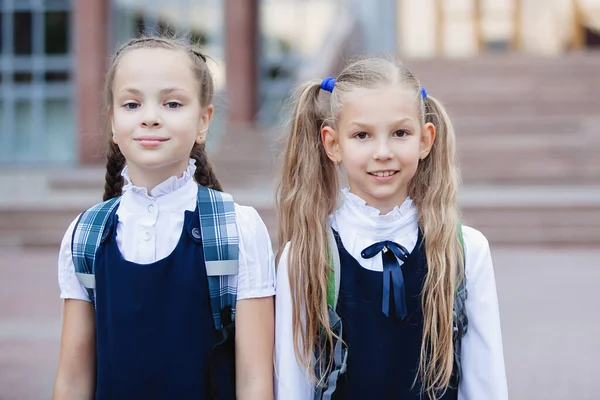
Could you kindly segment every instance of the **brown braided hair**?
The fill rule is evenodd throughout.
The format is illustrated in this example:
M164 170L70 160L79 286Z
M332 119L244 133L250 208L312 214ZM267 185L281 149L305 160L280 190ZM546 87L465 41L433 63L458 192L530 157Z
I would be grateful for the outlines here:
M112 137L113 133L110 119L113 105L113 97L112 88L116 71L124 55L133 50L145 48L156 48L182 51L189 55L192 63L193 71L200 85L199 99L201 107L206 107L212 104L214 93L214 81L211 73L206 63L207 58L197 46L182 40L158 37L139 37L128 41L120 47L113 56L106 74L105 85L104 110L106 110L104 130L109 141L106 162L105 184L103 197L104 201L121 195L124 182L121 172L125 166L126 161L117 144L113 142ZM221 186L215 175L207 155L204 144L195 143L191 150L190 157L196 160L196 170L194 178L198 184L213 189L221 191Z

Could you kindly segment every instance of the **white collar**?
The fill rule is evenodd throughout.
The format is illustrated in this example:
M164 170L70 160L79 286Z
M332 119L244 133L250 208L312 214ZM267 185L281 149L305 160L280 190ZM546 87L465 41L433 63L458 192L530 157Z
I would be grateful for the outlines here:
M335 220L343 219L345 226L349 226L356 231L379 240L397 236L400 232L413 231L418 225L418 216L417 209L412 200L408 198L401 204L386 214L382 214L375 208L367 205L363 199L350 192L348 188L342 189L341 203L334 215Z
M175 191L184 186L188 181L193 179L194 174L196 170L195 160L190 158L188 162L188 166L181 177L172 176L167 179L156 186L148 193L146 188L137 186L134 186L129 175L129 169L127 165L120 174L124 177L125 184L122 190L124 193L131 190L142 196L156 199L157 198Z
M158 205L158 210L159 214L164 214L184 208L189 202L191 197L196 197L197 193L197 184L193 178L196 169L195 160L190 159L186 170L180 178L172 176L159 184L151 190L149 195L146 188L133 185L128 173L128 167L125 167L121 174L125 180L125 184L123 188L123 197L121 203L120 208L124 207L129 211L139 215L147 215L148 211L148 205L153 204Z

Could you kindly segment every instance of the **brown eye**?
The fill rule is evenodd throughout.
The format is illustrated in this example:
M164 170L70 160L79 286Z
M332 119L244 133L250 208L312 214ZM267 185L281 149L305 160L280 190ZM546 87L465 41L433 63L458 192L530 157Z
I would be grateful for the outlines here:
M401 138L406 136L410 133L408 131L404 130L398 130L394 132L394 137L398 137Z
M355 137L362 140L367 138L368 136L369 135L365 132L359 132L357 133L356 133L354 137Z

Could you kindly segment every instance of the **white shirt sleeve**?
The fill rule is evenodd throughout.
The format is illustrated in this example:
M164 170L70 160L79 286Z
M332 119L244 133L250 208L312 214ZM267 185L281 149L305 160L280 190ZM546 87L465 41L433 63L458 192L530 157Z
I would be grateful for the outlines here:
M89 302L90 300L86 290L80 283L75 273L71 250L72 236L75 225L80 216L78 216L69 226L62 240L58 260L58 280L60 291L60 298L65 299L71 299L84 300Z
M485 236L473 228L463 227L463 232L466 250L466 282L468 294L466 305L466 311L468 319L468 330L462 340L461 360L462 364L462 376L459 385L458 400L504 400L508 399L499 311L495 280L489 244Z
M239 243L239 269L237 279L238 290L237 291L237 300L275 296L275 274L274 257L269 234L264 223L255 209L247 206L241 206L235 205Z
M294 348L292 328L292 302L288 271L289 242L285 247L279 262L277 270L276 322L275 345L275 399L282 400L309 400L313 398L313 386L310 381L306 370L297 360Z

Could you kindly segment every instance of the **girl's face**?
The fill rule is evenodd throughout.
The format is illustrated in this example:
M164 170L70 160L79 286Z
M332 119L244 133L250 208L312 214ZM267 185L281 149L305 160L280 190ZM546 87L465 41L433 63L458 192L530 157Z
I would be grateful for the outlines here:
M387 213L406 199L410 180L415 176L420 158L426 157L429 153L435 137L435 127L430 123L421 127L414 92L400 86L382 86L378 88L366 89L355 89L344 96L337 131L328 126L322 129L322 139L329 157L335 162L341 161L348 176L351 192L365 200L367 204L378 209L383 213Z
M123 56L115 74L112 90L114 99L111 111L111 119L114 142L118 145L126 160L132 180L148 181L149 176L160 176L163 180L173 175L180 176L187 167L191 149L195 143L204 143L213 110L212 105L205 108L201 107L199 100L200 87L194 74L189 56L184 51L154 48L133 50Z

